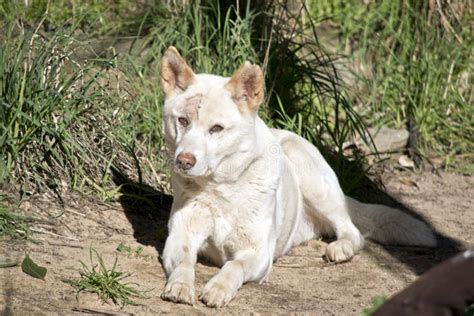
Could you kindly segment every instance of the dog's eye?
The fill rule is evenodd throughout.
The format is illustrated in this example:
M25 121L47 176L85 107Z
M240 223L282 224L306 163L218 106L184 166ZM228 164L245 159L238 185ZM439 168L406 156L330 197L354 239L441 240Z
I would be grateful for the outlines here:
M181 126L186 127L189 125L189 122L187 118L183 117L179 117L178 119L178 123L179 122Z
M210 134L212 134L220 132L224 129L221 125L220 125L217 124L213 126L209 131Z

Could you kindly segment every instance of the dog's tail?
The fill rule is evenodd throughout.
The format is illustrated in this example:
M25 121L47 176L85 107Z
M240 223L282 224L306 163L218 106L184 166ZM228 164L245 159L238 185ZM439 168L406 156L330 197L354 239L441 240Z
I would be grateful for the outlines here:
M417 246L432 247L436 247L437 241L432 229L425 223L397 209L382 205L376 204L365 204L346 196L346 202L353 222L363 235L367 237L383 244L391 244Z

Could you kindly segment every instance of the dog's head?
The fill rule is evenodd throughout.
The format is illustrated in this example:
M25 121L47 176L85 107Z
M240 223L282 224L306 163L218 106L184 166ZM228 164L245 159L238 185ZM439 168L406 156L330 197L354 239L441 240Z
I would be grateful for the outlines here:
M232 172L232 164L236 165L254 149L256 141L256 135L255 126L258 108L264 98L264 80L262 71L259 66L251 64L247 62L241 66L231 78L205 74L195 74L174 47L170 47L165 53L161 60L161 85L166 97L165 104L165 135L168 149L173 159L174 169L177 173L185 177L208 177L220 173Z

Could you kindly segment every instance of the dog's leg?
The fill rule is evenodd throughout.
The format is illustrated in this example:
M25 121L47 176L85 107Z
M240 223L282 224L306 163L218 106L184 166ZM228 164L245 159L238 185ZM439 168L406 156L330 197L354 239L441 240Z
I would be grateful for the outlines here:
M237 252L234 257L236 259L226 262L222 268L205 286L201 293L200 298L208 307L220 307L229 303L236 294L239 288L245 283L249 281L258 281L263 279L270 272L272 263L272 255L268 252L268 248L255 248ZM256 249L263 249L261 250L254 250Z
M179 303L193 304L195 295L194 285L195 277L195 266L199 249L208 235L208 225L199 216L203 216L202 210L197 210L190 207L185 208L173 213L170 222L170 230L163 253L163 265L168 278L165 288L161 296L164 299Z
M352 222L347 209L343 194L338 185L327 192L327 198L323 200L315 201L315 208L312 208L317 218L322 220L324 224L329 226L329 231L333 231L338 239L330 243L326 250L326 256L328 260L336 262L342 262L350 260L364 245L364 239L357 228Z
M364 238L351 220L346 204L344 195L340 187L337 179L333 172L326 171L319 174L315 174L310 177L303 179L302 183L312 184L312 186L306 187L302 187L305 205L305 209L315 222L315 227L319 228L320 233L331 235L335 234L338 239L329 244L326 250L326 257L329 261L342 262L350 260L364 245ZM303 175L302 177L308 177Z
M330 243L326 251L326 256L330 261L341 262L349 260L363 247L364 239L357 228L352 222L347 208L344 195L341 189L337 178L334 172L330 167L316 148L302 138L295 135L282 137L281 143L284 151L291 162L296 175L297 175L300 187L304 200L305 210L314 221L315 227L320 230L319 233L335 234L337 238L335 242Z

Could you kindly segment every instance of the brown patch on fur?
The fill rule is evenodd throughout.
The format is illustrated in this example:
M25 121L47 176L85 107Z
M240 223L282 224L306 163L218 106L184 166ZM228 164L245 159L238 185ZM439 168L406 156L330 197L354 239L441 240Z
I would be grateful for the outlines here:
M165 53L161 60L161 81L162 88L165 93L166 97L170 97L177 93L182 92L193 82L195 76L191 68L188 66L175 47L169 47Z
M197 94L193 96L186 99L185 112L188 117L193 120L198 120L199 116L199 113L200 105L204 96L201 94Z
M250 64L249 62L245 62L237 71L226 85L226 88L231 91L232 97L241 110L245 110L256 111L264 99L264 77L261 68L257 65Z

